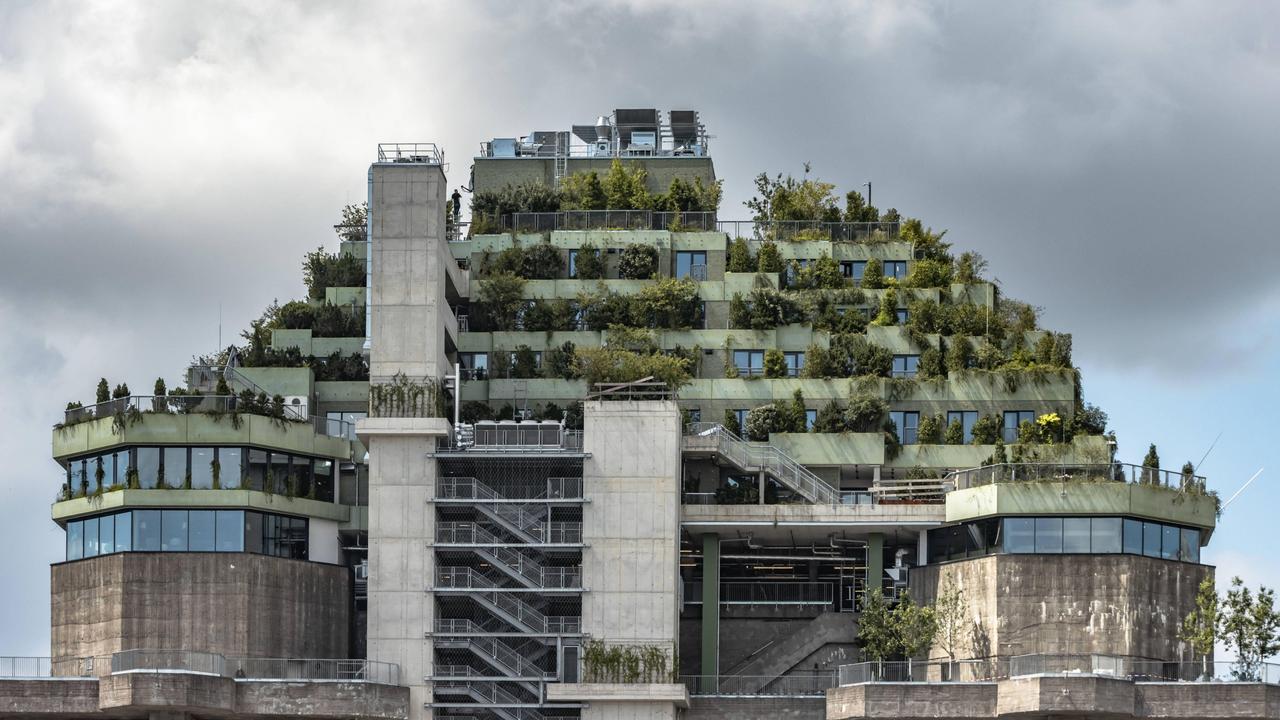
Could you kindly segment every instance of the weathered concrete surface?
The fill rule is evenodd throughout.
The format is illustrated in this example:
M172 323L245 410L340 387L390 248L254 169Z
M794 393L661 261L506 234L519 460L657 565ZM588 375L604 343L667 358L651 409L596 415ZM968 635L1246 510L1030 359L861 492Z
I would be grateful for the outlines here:
M778 637L765 649L733 668L732 674L762 679L757 686L751 681L744 681L744 688L757 692L767 683L767 679L783 675L830 644L849 644L855 642L857 635L857 627L851 615L831 612L807 622L788 624L789 631ZM799 669L809 672L813 670L812 666Z
M822 698L767 697L751 698L703 697L693 697L684 716L686 720L823 720L826 716L826 701Z
M846 720L869 718L891 718L907 720L930 718L984 719L989 718L1023 718L1040 719L1061 718L1163 718L1167 720L1208 720L1212 718L1280 718L1280 686L1251 683L1134 683L1127 680L1089 675L1058 676L1048 675L978 683L875 683L847 686L827 691L827 719Z
M1201 580L1212 575L1213 567L1130 555L996 555L913 569L910 576L912 595L926 604L934 601L940 582L952 582L964 590L968 616L957 643L956 658L1018 655L1030 652L1050 654L1102 654L1169 661L1192 660L1191 652L1177 639L1182 619L1194 608L1194 597ZM941 658L947 654L936 644L930 657Z
M127 649L185 649L233 656L347 658L351 572L345 567L251 554L207 553L131 553L116 554L54 565L51 570L52 655L56 667L65 667L80 657L105 656Z
M296 718L310 720L336 720L340 718L358 718L362 720L407 720L409 712L409 688L371 683L342 682L252 681L201 674L173 672L128 672L95 679L62 679L0 680L0 718L38 717L55 720L90 717L140 719L162 716L240 718Z

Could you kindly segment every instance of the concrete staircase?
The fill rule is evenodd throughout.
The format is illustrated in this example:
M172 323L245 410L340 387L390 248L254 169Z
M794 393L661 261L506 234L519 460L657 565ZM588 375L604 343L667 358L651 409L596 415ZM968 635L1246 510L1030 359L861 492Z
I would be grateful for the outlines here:
M763 472L814 504L836 504L840 501L838 490L777 448L768 444L747 442L717 423L692 423L683 440L683 446L686 451L703 452L714 452L727 462L746 472L753 473Z
M745 692L759 692L775 679L781 676L826 645L833 643L854 643L857 636L857 625L852 614L827 612L810 621L799 629L748 658L725 674L744 677L741 685Z

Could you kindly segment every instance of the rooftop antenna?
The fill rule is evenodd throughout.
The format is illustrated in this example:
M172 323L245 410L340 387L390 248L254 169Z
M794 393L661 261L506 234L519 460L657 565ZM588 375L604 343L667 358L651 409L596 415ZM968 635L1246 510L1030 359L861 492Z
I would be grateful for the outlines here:
M872 181L868 181L862 185L867 188L867 206L871 207L872 203Z
M1260 468L1243 486L1224 503L1223 503L1221 508L1223 512L1240 494L1244 492L1254 480L1261 475L1265 468Z
M1204 461L1215 446L1218 441L1223 433L1220 431L1213 441L1208 449L1202 457L1199 462L1196 463L1195 468L1198 472L1198 469Z

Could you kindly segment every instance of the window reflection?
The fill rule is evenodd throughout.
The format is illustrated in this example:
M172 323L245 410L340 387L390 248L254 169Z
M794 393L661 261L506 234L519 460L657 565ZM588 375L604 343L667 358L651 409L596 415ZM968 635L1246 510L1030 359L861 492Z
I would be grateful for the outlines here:
M76 560L117 552L139 551L190 552L249 552L304 560L308 557L309 521L305 518L238 510L190 510L166 509L125 511L68 522L66 526L66 560Z
M1187 562L1200 563L1200 530L1118 517L1009 517L1001 519L986 519L930 530L928 540L929 562L933 563L1000 552L1011 554L1037 553L1042 554L1131 554Z

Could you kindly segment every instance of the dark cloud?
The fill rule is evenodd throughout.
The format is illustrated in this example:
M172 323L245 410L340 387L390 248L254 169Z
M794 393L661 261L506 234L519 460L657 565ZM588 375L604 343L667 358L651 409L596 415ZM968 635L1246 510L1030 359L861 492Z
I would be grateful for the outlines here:
M745 217L752 176L761 170L799 172L804 161L845 190L873 180L875 201L949 230L958 246L983 251L1006 293L1045 307L1049 325L1075 332L1078 358L1092 367L1144 369L1167 378L1257 371L1249 357L1276 352L1280 250L1267 233L1280 169L1280 55L1272 38L1280 6L1266 3L897 3L457 2L423 7L410 3L219 3L0 4L0 314L5 406L22 408L0 419L5 488L17 488L0 524L11 547L55 537L41 512L57 485L47 431L65 400L88 397L99 375L147 387L157 374L175 380L188 357L214 347L219 305L229 337L272 299L299 294L299 256L330 238L338 207L364 197L366 167L379 140L439 141L459 182L479 141L590 120L618 106L651 105L702 110L726 193L723 217ZM19 651L41 655L47 609L46 557L31 557L19 571L30 580L7 598Z

